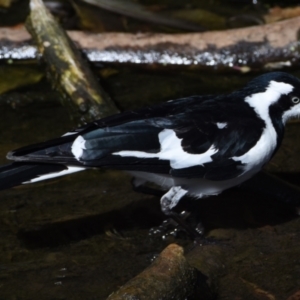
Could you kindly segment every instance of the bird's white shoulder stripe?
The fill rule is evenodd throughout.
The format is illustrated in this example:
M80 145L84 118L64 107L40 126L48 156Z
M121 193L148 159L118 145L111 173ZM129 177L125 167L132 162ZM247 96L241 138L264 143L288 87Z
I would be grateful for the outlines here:
M37 182L45 180L62 176L77 172L85 170L85 168L83 167L67 166L68 169L67 170L63 170L58 172L55 172L51 173L42 175L25 182L22 183L25 184Z
M119 155L123 157L153 158L157 158L163 160L169 160L172 168L177 169L186 168L198 165L202 165L205 163L211 162L212 160L211 156L217 152L213 145L204 153L198 154L191 154L184 151L181 145L181 139L179 139L174 131L170 129L165 129L160 132L158 136L160 144L160 152L156 153L151 153L140 151L124 151L114 152L113 155Z
M254 109L257 114L265 123L265 127L261 136L253 148L243 155L236 157L231 158L236 161L240 161L244 166L244 172L250 171L255 174L271 157L273 153L276 148L277 142L277 134L275 129L272 123L269 113L269 107L274 103L279 100L282 95L290 93L293 89L292 85L280 82L271 81L265 92L257 93L245 98L245 101Z

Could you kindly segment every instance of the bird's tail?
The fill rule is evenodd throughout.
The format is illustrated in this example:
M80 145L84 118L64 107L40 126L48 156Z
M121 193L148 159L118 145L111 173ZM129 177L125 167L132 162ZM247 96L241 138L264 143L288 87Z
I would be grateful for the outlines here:
M84 170L82 167L68 166L60 164L46 164L28 163L16 162L11 164L0 166L0 190L8 189L9 188L23 184L31 183L39 181L57 177Z

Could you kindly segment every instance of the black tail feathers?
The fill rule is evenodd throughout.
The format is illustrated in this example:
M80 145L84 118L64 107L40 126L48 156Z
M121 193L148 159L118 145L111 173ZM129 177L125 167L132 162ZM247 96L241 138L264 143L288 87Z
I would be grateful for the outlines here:
M0 166L0 190L9 189L9 188L33 181L37 181L43 177L54 177L60 176L64 171L68 171L68 167L64 165L54 164L50 164L22 163L16 162L8 165Z

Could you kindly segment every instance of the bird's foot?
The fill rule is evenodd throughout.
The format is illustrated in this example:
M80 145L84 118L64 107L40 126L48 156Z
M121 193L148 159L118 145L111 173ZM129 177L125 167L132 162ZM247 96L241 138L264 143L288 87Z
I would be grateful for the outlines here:
M199 222L196 227L191 226L183 216L185 213L185 212L178 214L175 212L171 212L170 216L186 233L190 238L194 240L196 239L203 238L203 230L204 232L202 225L201 226Z
M189 192L180 186L174 186L166 193L162 196L161 201L161 208L162 212L174 220L176 224L182 228L190 238L195 239L201 237L203 234L203 228L200 226L196 226L195 228L189 225L186 221L186 218L190 215L185 213L178 214L172 210L178 203L178 202Z
M151 228L148 235L155 236L160 236L163 240L170 236L176 238L183 239L202 240L204 235L204 228L200 222L195 222L191 216L190 212L183 211L180 213L172 212L169 214L170 218L166 219L160 226Z

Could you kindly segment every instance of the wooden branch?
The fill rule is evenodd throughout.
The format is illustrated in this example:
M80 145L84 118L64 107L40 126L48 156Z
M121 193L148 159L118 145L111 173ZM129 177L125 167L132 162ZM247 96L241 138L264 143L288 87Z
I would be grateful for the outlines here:
M96 119L110 115L119 112L110 98L104 90L98 83L88 65L65 32L46 8L41 0L31 0L30 5L31 11L26 23L27 28L37 45L39 51L47 65L48 69L47 73L52 83L63 95L62 99L69 109L73 119L82 124L93 121Z
M197 270L188 265L183 254L183 248L175 244L171 244L165 249L161 253L150 266L141 273L122 286L118 291L110 295L107 299L110 300L127 300L131 299L148 300L154 300L161 299L168 300L175 299L173 300L185 299L193 295L195 291L195 286L197 283Z
M108 33L98 34L74 31L68 32L69 35L86 54L89 60L93 62L121 64L148 65L162 67L169 66L186 67L217 71L224 70L237 70L242 72L251 71L258 71L298 65L300 60L298 34L300 27L300 17L271 24L231 30L184 34L146 34ZM33 59L37 56L36 51L30 42L28 34L22 29L15 29L1 28L0 33L0 59Z

